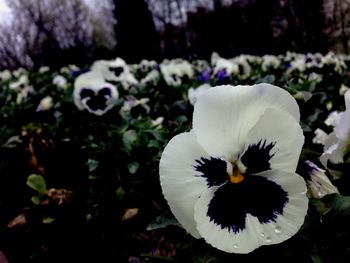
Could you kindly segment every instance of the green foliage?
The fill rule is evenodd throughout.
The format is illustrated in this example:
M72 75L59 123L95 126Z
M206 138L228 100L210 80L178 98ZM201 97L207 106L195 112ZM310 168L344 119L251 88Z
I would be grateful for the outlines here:
M321 166L319 159L324 150L322 145L313 143L314 132L318 127L329 134L334 129L324 123L331 111L345 111L344 98L339 92L341 85L350 86L349 57L340 57L336 62L319 66L310 66L302 70L289 65L298 58L297 53L278 57L280 63L278 67L271 66L263 70L261 57L246 58L252 70L246 75L232 73L223 80L213 73L213 65L205 63L210 70L210 80L200 80L203 72L195 67L198 61L192 61L194 70L193 77L183 80L180 86L172 86L167 83L164 75L157 69L159 76L146 83L141 83L124 88L121 83L114 83L118 86L119 100L113 108L101 116L78 110L73 100L74 79L85 70L70 65L58 71L34 72L19 70L11 72L11 78L0 82L0 222L3 229L18 214L28 210L28 224L17 232L11 230L3 239L21 240L23 233L29 233L28 240L14 250L25 254L16 262L28 262L27 258L38 258L37 262L45 262L56 241L56 234L68 243L56 246L62 250L81 245L82 249L77 248L77 254L92 250L96 262L127 262L132 256L141 262L254 262L276 258L276 262L332 262L337 263L349 261L348 250L350 246L350 201L349 156L345 154L345 163L331 165L326 175L338 187L340 194L328 195L321 199L311 198L307 218L299 233L283 244L263 247L248 255L229 255L213 248L202 240L197 240L186 234L170 211L162 194L158 176L159 161L163 150L168 141L177 134L191 129L193 106L190 102L188 90L207 82L211 85L231 84L240 85L268 82L284 88L296 98L301 110L301 123L305 137L305 142L299 163L309 160ZM74 192L73 200L66 205L42 205L45 193L51 188L64 189ZM52 97L53 103L51 108L40 111L37 106L46 95ZM135 76L142 78L148 74L136 66L131 69ZM52 82L57 75L64 77L67 83L61 87ZM125 217L126 210L138 208L137 214L130 217ZM16 88L12 87L20 82L21 75L29 79ZM0 250L14 254L1 241ZM339 180L333 180L331 175L336 172L343 174ZM297 173L307 179L307 172L299 167ZM338 256L330 261L330 253L334 253ZM339 71L336 66L339 61L341 65ZM316 72L321 79L314 79Z

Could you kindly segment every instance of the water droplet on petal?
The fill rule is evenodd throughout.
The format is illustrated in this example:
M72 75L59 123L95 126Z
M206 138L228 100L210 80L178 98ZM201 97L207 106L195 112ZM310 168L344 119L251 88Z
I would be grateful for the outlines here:
M266 237L265 241L267 242L265 243L272 243L272 241L271 237Z
M276 234L281 234L282 232L281 228L277 226L274 231Z
M235 243L233 246L234 249L237 249L238 247L237 243L236 245Z
M290 238L290 235L286 234L285 235L286 238Z
M260 236L263 237L266 235L263 233L261 233Z

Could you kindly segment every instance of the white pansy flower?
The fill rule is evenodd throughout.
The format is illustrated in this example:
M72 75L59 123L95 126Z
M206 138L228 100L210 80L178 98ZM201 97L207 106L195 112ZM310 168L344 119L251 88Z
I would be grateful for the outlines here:
M160 65L160 70L165 81L169 86L173 86L175 87L181 85L184 78L191 79L194 75L194 71L192 65L187 61L180 59L174 59L176 60L168 61L163 61Z
M8 70L2 70L4 71L0 71L0 82L9 80L10 78L11 80L12 75L10 71Z
M297 233L304 221L308 206L306 183L295 171L304 140L302 130L299 124L299 108L294 98L286 90L267 84L260 84L252 86L219 86L210 89L199 97L194 107L193 122L193 129L189 132L182 133L172 138L163 151L160 163L160 181L163 193L174 215L182 225L192 236L205 239L207 243L223 251L237 253L248 253L261 246L281 243Z
M336 126L339 122L340 118L343 113L339 111L334 111L330 113L327 118L324 122L327 126Z
M333 185L325 173L325 170L321 169L316 165L310 161L305 161L307 165L308 173L308 174L310 178L307 182L308 186L308 196L311 198L315 198L320 199L324 197L325 195L334 194L339 194L339 192L337 188Z
M324 167L327 167L329 161L334 164L343 163L344 161L344 155L350 151L350 89L344 95L345 100L346 110L338 115L335 121L333 122L335 126L334 131L328 135L327 139L324 146L324 153L321 155L320 160Z
M9 86L10 89L13 90L20 90L24 88L29 85L29 80L27 75L21 75L18 80L15 81L10 83Z
M22 67L18 68L12 72L13 76L17 78L21 76L22 75L27 75L27 71L23 68Z
M192 88L192 86L188 91L188 97L191 104L191 105L195 105L196 102L198 97L202 94L206 92L211 86L208 84L203 84L196 88Z
M133 108L139 106L143 107L146 110L147 114L150 110L150 108L147 104L150 100L149 98L145 98L137 99L133 96L128 96L126 100L125 100L123 105L121 109L121 111L127 112L131 110Z
M251 75L252 69L250 65L247 60L246 56L242 55L239 56L232 59L232 62L236 63L238 66L239 72L239 76L242 78L247 78Z
M129 67L124 60L120 58L115 58L117 59L109 61L105 60L101 60L95 61L91 67L91 71L99 72L103 77L105 80L109 81L113 81L119 83L123 86L124 89L128 89L130 86L138 84L137 80L131 72Z
M345 86L347 85L341 84L341 87L339 89L339 95L344 96L342 95L346 95L345 94L349 89L349 87Z
M140 83L145 84L156 81L158 78L159 80L160 75L159 71L155 69L151 71L140 81Z
M323 77L323 76L317 73L313 72L311 73L307 76L307 78L308 80L313 82L318 83L322 81Z
M152 120L152 127L157 128L155 129L160 129L162 126L163 120L164 122L164 117L158 117L154 120Z
M262 71L266 72L267 71L270 69L277 69L279 67L281 63L280 59L276 56L272 55L264 55L262 58L262 63L261 65Z
M22 89L16 90L18 91L16 99L16 103L19 104L20 104L27 100L29 95L34 93L34 90L32 86L29 85L25 85L27 86L20 88Z
M214 76L218 74L219 72L224 71L225 71L227 75L237 75L239 72L239 66L238 64L227 59L221 58L219 58L214 66L213 72Z
M299 56L299 57L292 61L291 60L290 67L290 71L297 70L301 72L304 72L306 68L305 59L305 57L303 56Z
M58 87L64 89L68 88L67 87L67 79L61 75L56 75L53 79L52 83Z
M73 96L74 96L74 101L79 110L86 110L94 114L98 115L102 115L112 108L116 104L119 94L116 87L110 83L106 82L101 74L97 72L89 72L81 75L75 80Z
M53 105L53 98L51 96L47 96L41 100L36 110L37 112L41 111L45 111L49 110L53 107L54 103Z
M40 72L38 73L44 73L49 71L51 69L47 66L41 66L38 71Z
M328 135L326 132L319 128L317 128L314 132L315 136L312 140L313 143L316 144L320 144L325 145L326 141L327 141Z

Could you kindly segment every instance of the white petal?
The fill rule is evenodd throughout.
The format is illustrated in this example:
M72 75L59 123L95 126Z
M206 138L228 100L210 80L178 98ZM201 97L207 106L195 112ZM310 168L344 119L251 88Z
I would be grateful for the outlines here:
M283 210L283 214L278 216L275 222L259 225L261 226L261 230L265 235L262 240L266 245L267 237L271 237L271 244L281 243L296 234L304 222L308 207L307 189L306 184L303 178L297 174L280 171L274 170L276 171L269 171L261 173L257 176L261 176L273 181L282 187L288 194L288 201Z
M339 121L336 126L335 129L336 134L338 138L345 141L345 140L349 140L350 136L350 108L341 114Z
M100 72L95 72L91 71L86 73L85 73L76 78L74 85L73 98L74 96L74 102L79 110L87 110L91 113L98 115L102 115L109 110L114 106L117 100L119 95L118 91L116 87L110 83L106 82ZM109 88L111 94L106 102L106 107L103 111L99 109L95 111L91 110L87 103L88 98L82 99L81 98L80 94L83 89L87 89L92 91L96 94L101 88Z
M282 111L286 111L290 114L298 121L300 116L298 106L294 98L286 91L281 88L268 84L258 84L253 86L220 86L209 89L206 93L202 94L195 105L193 120L193 130L197 137L200 144L212 155L225 157L230 160L234 160L241 151L244 144L246 135L255 124L266 108L271 107L276 108Z
M281 186L288 194L289 201L285 206L283 210L283 214L278 216L274 222L261 224L257 218L249 214L246 217L246 225L244 230L237 233L234 233L216 224L207 216L208 206L215 192L220 187L213 187L203 192L200 198L195 205L195 219L197 223L197 228L202 237L211 245L221 250L231 253L248 253L261 246L280 243L288 239L298 231L303 223L307 211L308 199L306 196L306 185L303 179L296 174L281 172L283 171L270 171L259 174L259 176L265 177Z
M346 109L349 109L350 111L350 90L346 90L348 91L344 94L345 101Z
M197 176L198 174L193 167L195 160L199 160L202 157L210 157L197 142L193 133L189 132L180 134L172 138L164 150L160 162L160 181L162 188L163 194L169 205L172 212L184 228L192 235L198 239L200 236L196 229L194 218L194 205L203 190L207 188L206 181L203 177Z
M288 172L295 172L304 140L303 132L300 126L291 115L283 111L279 111L272 108L267 108L257 123L250 131L246 138L245 151L247 150L250 145L256 145L257 143L266 141L266 145L272 143L274 145L270 152L270 155L274 154L269 161L271 170L272 169L282 170ZM256 165L256 160L248 160L252 166ZM240 157L244 157L244 152ZM264 171L262 169L258 172Z
M333 185L325 173L325 170L321 169L316 165L310 161L307 160L306 163L308 166L308 170L310 177L311 180L307 180L309 191L308 193L310 197L319 199L324 197L326 195L330 194L339 193L338 189Z
M207 214L209 204L213 197L215 192L219 187L215 186L203 192L195 205L195 219L197 224L197 228L200 234L210 245L226 252L233 253L248 253L260 246L256 238L256 234L249 224L246 224L246 228L242 231L235 234L215 223L211 221Z
M320 144L325 145L326 141L327 141L328 135L326 132L319 128L317 128L314 132L315 136L312 140L313 143L316 144Z

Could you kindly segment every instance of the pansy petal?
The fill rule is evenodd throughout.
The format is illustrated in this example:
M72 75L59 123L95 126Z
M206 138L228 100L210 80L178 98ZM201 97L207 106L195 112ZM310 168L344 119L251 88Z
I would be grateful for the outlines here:
M202 158L209 158L208 154L203 149L197 142L194 134L189 132L178 135L171 139L165 148L161 157L159 170L160 174L160 181L162 188L163 194L166 199L167 200L171 210L182 226L192 235L197 238L201 237L196 229L194 218L194 205L203 190L208 188L206 178L199 176L200 172L196 171L194 167L196 160L200 160Z
M348 139L350 136L350 108L349 108L341 114L339 121L336 127L335 128L335 132L338 138L342 140L348 140Z
M268 222L263 222L258 218L249 213L246 214L244 223L245 227L239 231L235 231L231 228L225 227L219 224L215 223L213 219L208 215L209 207L213 199L220 188L218 185L203 192L200 197L195 206L195 219L197 223L197 228L202 237L211 245L221 250L232 253L248 253L263 245L275 244L285 241L295 234L300 229L307 211L308 200L306 196L306 185L303 179L298 175L281 171L269 171L254 176L264 178L274 184L281 186L288 196L288 202L284 205L282 213L277 214ZM227 200L227 215L236 213L240 213L235 208L235 203L241 200ZM236 205L239 206L238 202Z
M234 233L230 230L226 228L222 228L219 224L214 223L207 214L209 205L215 193L220 187L219 186L215 186L203 192L198 200L195 205L195 212L194 216L197 224L197 228L200 234L210 245L226 252L233 253L248 253L252 251L259 246L258 240L255 237L256 235L253 228L248 224L246 224L246 228L239 232ZM228 208L227 213L235 213L234 208ZM232 200L227 200L227 202L232 202Z
M210 89L199 97L194 109L193 122L193 130L197 137L199 142L211 155L224 157L230 160L237 158L238 153L242 150L246 136L251 128L255 125L267 107L271 107L288 112L298 122L300 116L298 106L294 98L286 91L278 87L268 84L258 84L253 86L219 86Z
M273 244L281 243L296 234L304 222L308 207L307 189L306 184L303 178L297 174L275 170L261 173L258 175L266 178L281 186L288 194L288 201L285 206L282 214L278 215L276 219L270 223L261 225L260 238L261 244L263 245L268 243Z
M291 115L283 111L279 111L273 108L267 108L256 124L247 135L245 149L240 158L240 160L246 168L246 172L250 174L255 174L264 171L273 169L282 170L289 172L294 172L296 168L304 140L303 132L300 126Z

